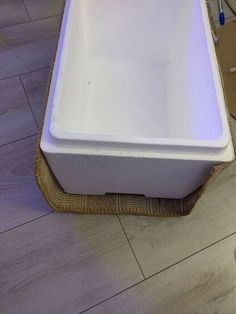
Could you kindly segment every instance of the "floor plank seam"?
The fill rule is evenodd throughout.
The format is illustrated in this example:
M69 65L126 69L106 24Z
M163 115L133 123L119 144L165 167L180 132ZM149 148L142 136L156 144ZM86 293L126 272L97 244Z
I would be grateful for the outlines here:
M151 275L145 278L145 280L149 279L171 268L192 257L202 252L203 252L217 244L235 235L236 235L236 232L234 232L220 239L197 251L173 264Z
M78 313L78 314L82 314L87 312L99 305L104 303L117 296L125 292L142 283L150 279L155 276L157 276L162 273L171 268L177 265L194 256L204 251L205 251L211 247L231 237L234 235L236 235L236 232L234 232L229 235L224 237L217 241L192 254L169 266L155 273L150 276L146 277L142 280L133 285L132 285L108 298L102 301L101 301L95 305L92 306L83 311Z
M53 18L56 17L60 17L61 15L62 14L57 14L55 15L54 15L38 18L32 20L21 22L10 24L11 25L0 26L0 30L5 29L3 28L8 28L21 25L24 24L32 23L34 22L41 21L47 19Z
M27 137L23 137L16 140L5 143L0 145L0 149L1 148L8 145L14 144L20 141L25 140L27 139L38 135L38 133L34 133L34 134L26 136Z
M52 212L47 213L33 219L18 225L8 229L1 232L0 231L0 236L15 229L19 228L29 223L33 222L42 218L50 215L54 213L54 211L50 211Z
M13 75L2 78L0 78L0 82L2 80L5 80L10 79L15 77L29 74L39 71L43 70L50 69L50 66L46 66L41 68L36 69L26 72L24 72Z
M87 312L99 305L102 304L107 301L121 294L122 293L123 293L132 288L133 288L138 285L145 281L147 279L143 279L132 285L119 292L116 293L108 298L105 298L107 299L101 301L94 305L78 313L78 314L82 314Z
M32 19L27 7L24 1L25 0L21 0L21 2L24 7L28 17L29 17L29 20L32 21Z
M27 92L23 83L22 79L20 75L18 75L20 81L24 92L26 98L30 109L32 115L36 125L36 126L39 131L38 123L33 111L31 105L30 100L29 100Z
M129 245L135 259L138 265L140 270L143 277L144 280L146 278L139 262L137 257L131 244L124 228L120 219L119 215L117 215L117 217L118 219L124 234Z

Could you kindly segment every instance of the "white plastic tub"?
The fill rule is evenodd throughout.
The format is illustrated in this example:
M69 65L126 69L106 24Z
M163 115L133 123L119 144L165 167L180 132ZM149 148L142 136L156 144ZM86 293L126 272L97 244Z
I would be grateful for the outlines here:
M182 198L197 189L206 179L212 166L217 163L232 161L234 155L219 72L212 39L205 0L98 0L67 0L55 65L53 73L41 143L41 147L56 177L66 192L80 194L131 193L155 197Z

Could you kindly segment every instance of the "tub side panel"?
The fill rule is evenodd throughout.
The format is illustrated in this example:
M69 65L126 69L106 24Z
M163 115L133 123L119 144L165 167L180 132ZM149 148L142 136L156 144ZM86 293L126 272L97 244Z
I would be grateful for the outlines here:
M213 164L206 161L172 160L125 157L101 156L76 155L56 154L50 154L46 153L46 157L51 168L66 193L80 194L103 195L107 193L141 194L150 197L169 198L180 199L191 193L204 183L208 176Z

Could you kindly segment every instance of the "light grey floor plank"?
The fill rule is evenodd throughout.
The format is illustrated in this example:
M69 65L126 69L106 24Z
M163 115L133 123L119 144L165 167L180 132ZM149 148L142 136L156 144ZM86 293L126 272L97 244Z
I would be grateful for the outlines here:
M183 259L197 251L215 242L236 231L236 201L235 197L236 177L236 163L234 163L221 175L211 184L209 188L202 197L190 216L181 218L165 218L155 219L147 217L127 216L121 216L120 218L124 228L143 271L147 277Z
M32 19L36 19L61 14L63 9L65 0L40 0L23 0L25 4Z
M21 83L19 77L14 77L9 79L4 80L0 80L0 141L0 145L8 143L22 138L37 133L37 127L32 114L26 97Z
M60 20L58 17L53 17L45 19L31 22L23 23L19 25L11 26L0 29L1 39L1 45L0 52L11 49L15 49L24 45L35 42L41 41L55 37L58 33L58 31Z
M18 23L29 21L30 19L21 0L1 0L0 3L0 27L1 27ZM0 45L2 44L1 41L1 34L0 37Z
M217 314L236 314L236 259L235 254L236 240L236 236L234 235L206 250L155 276L94 308L86 313L93 314L97 313L106 314L111 313L124 314L128 313L143 314Z
M48 18L43 20L25 23L19 25L2 28L0 32L4 44L1 45L0 50L0 79L35 70L50 66L53 57L55 53L58 32L60 19L58 18Z
M28 98L36 120L39 127L41 122L42 114L46 99L46 90L48 79L49 71L48 67L47 69L45 69L29 73L22 75L21 78Z
M0 306L2 313L7 314L21 313L28 314L77 313L134 284L143 279L139 268L116 216L82 216L71 214L64 214L54 213L3 234L0 238Z
M1 147L0 148L0 222L0 232L2 232L36 218L51 212L43 198L35 182L34 173L35 150L36 142L36 136L21 141ZM1 255L0 260L3 259Z
M0 69L1 67L0 75L0 79L1 79L36 70L42 68L49 67L55 54L56 44L56 38L52 38L42 41L44 42L38 42L27 44L17 48L8 51L0 52Z

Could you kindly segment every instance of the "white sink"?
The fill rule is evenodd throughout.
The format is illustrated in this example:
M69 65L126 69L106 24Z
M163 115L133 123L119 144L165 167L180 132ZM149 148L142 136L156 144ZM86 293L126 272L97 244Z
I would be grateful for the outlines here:
M64 190L69 193L84 194L127 193L142 194L153 197L174 198L182 198L197 189L206 179L212 167L219 162L230 162L234 157L233 148L225 106L225 102L210 28L205 0L92 0L67 0L56 59L51 84L41 143L41 147L54 173Z

